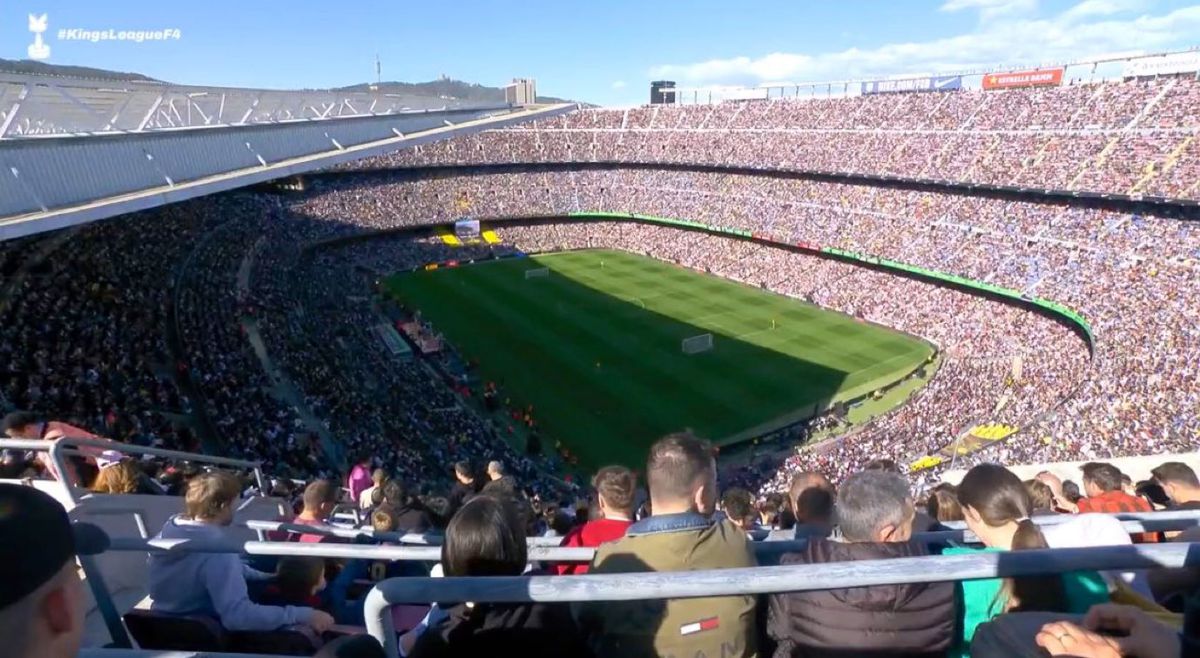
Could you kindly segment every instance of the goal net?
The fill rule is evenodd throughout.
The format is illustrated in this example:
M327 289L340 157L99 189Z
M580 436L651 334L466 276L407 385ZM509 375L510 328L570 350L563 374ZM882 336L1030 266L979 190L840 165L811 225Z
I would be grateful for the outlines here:
M525 279L542 278L549 276L549 268L537 268L535 269L529 269L524 271Z
M713 347L713 337L711 333L708 333L683 339L681 345L683 354L695 354L711 350Z

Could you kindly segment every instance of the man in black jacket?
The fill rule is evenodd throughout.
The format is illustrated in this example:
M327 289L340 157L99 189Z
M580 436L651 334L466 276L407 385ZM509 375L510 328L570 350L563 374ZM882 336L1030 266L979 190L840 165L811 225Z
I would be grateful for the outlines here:
M506 473L506 469L503 463L499 461L490 461L487 467L487 473L489 480L483 487L481 492L493 495L502 495L512 497L516 497L518 493L515 480L512 476Z
M465 461L459 461L454 466L455 483L448 498L447 519L451 518L464 503L478 492L477 482L469 462Z
M954 637L956 616L953 583L924 583L904 585L886 585L771 595L767 633L777 642L775 657L878 656L944 656ZM847 478L837 493L835 514L842 541L813 537L802 552L784 554L780 564L809 564L916 556L928 554L926 547L910 541L915 507L903 477L884 471L865 471Z

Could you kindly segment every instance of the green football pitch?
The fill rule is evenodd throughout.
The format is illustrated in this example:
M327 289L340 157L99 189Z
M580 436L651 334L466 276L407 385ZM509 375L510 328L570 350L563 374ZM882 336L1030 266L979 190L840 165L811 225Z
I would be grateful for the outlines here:
M641 469L648 446L662 434L687 428L722 444L805 416L815 405L859 396L904 377L932 354L931 346L910 336L763 290L630 253L589 249L394 275L385 285L406 306L417 309L466 357L478 363L481 376L500 384L514 405L532 405L544 442L561 441L588 467L617 462ZM692 355L682 352L683 339L712 333L713 349ZM548 268L549 276L526 278L526 270Z

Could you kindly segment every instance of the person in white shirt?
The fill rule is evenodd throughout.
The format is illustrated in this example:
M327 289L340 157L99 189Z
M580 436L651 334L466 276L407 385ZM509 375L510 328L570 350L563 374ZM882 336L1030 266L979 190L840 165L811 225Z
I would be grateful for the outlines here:
M372 474L372 486L362 491L357 502L358 502L360 509L366 510L375 506L373 501L372 496L375 491L380 490L383 484L387 479L387 474L385 470L381 468L376 468Z

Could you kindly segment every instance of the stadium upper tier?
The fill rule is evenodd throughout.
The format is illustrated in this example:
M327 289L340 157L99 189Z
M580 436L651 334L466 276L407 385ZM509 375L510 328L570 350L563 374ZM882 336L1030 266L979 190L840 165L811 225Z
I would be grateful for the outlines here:
M1190 76L1116 82L1078 83L1062 87L864 95L855 97L729 102L714 105L652 106L621 110L587 110L510 129L489 131L466 138L397 152L362 163L363 167L419 166L441 164L581 162L666 163L775 168L1075 192L1200 200L1200 82Z
M35 137L92 135L225 126L238 126L399 114L426 111L494 109L509 108L505 103L488 103L380 92L318 89L314 90L280 90L183 85L145 81L103 80L0 72L0 140Z

